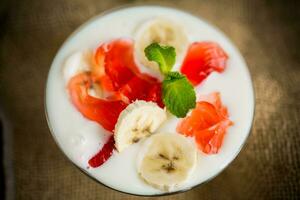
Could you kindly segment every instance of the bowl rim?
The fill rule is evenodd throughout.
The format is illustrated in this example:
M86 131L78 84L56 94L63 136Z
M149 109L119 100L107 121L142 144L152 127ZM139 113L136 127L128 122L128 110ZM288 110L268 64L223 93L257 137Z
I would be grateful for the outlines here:
M216 26L200 16L195 14L188 10L176 7L176 6L164 3L159 4L143 3L131 3L118 6L114 7L103 11L90 18L77 27L64 41L60 46L55 55L52 61L47 74L46 85L44 92L44 110L47 123L48 127L53 138L56 144L64 156L68 160L82 173L103 186L117 192L129 195L141 197L156 197L173 195L185 192L193 189L210 181L222 173L237 157L245 145L253 128L253 124L255 116L256 107L256 103L255 101L256 97L255 93L255 89L253 85L253 80L247 63L243 55L229 37L220 29ZM73 162L64 152L63 148L59 144L57 139L55 135L49 119L47 108L47 91L49 79L49 73L50 71L58 51L64 47L73 37L87 26L102 17L114 12L119 11L124 9L137 8L139 7L154 7L170 9L177 11L179 11L192 16L200 20L209 25L219 32L222 36L228 40L233 48L239 53L242 60L246 66L246 70L248 74L250 79L253 96L253 106L252 117L250 125L249 130L243 142L238 150L231 160L217 173L206 180L189 188L172 192L161 193L155 194L137 194L123 191L109 186L103 183L88 173L88 171L80 167Z

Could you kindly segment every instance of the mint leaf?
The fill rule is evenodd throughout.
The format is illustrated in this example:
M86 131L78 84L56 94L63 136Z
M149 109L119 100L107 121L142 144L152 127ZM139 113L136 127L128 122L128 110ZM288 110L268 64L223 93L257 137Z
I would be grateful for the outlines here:
M195 107L196 103L196 96L193 87L186 77L178 72L170 72L172 68L175 63L176 55L175 48L170 46L161 46L157 43L153 43L146 47L144 51L146 56L149 61L155 61L160 66L160 71L166 76L162 84L162 98L165 105L169 111L173 114L178 117L185 117L189 110Z
M157 43L153 43L146 47L144 51L146 56L149 61L154 61L159 65L160 71L164 74L168 73L172 68L175 63L176 55L175 48L170 46L161 46Z
M163 98L163 102L170 112L176 116L181 118L185 117L189 110L195 107L196 103L196 96L193 87L186 77L178 72L170 72L166 74L166 75L162 85Z

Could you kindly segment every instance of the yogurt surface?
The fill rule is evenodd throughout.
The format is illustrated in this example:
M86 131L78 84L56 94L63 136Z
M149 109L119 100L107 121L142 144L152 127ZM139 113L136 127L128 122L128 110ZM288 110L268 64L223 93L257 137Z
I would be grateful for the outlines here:
M70 160L87 173L102 183L110 187L123 192L141 195L148 195L161 194L166 192L154 188L142 181L137 173L137 158L142 142L132 145L121 153L115 152L111 158L98 168L88 168L88 160L99 151L111 134L97 123L84 118L71 102L66 88L66 84L63 75L63 69L66 58L75 52L90 49L95 49L102 43L118 38L134 38L137 27L149 19L160 16L170 18L183 26L190 42L197 41L215 41L225 50L229 57L226 70L221 74L213 72L199 85L195 89L197 96L217 91L221 92L222 102L228 108L230 119L235 123L227 131L223 144L218 154L207 155L198 150L198 163L193 173L185 183L175 190L185 190L204 182L218 174L235 158L246 140L251 128L254 109L254 97L252 84L246 64L239 52L229 40L219 30L202 20L184 12L169 8L153 6L140 6L122 9L103 15L94 18L82 26L74 33L70 37L59 50L53 62L49 73L46 92L46 109L50 129L57 143ZM180 119L174 117L170 119L161 126L158 131L175 132L176 126ZM173 70L179 70L179 62Z

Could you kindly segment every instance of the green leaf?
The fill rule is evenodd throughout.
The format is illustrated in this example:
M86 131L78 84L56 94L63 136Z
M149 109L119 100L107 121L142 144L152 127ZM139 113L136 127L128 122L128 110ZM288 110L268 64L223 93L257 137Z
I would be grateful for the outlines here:
M157 43L153 43L146 47L144 51L146 56L149 61L154 61L159 65L160 71L164 74L168 73L172 68L175 63L176 57L176 55L175 48L170 46L161 46Z
M170 112L176 116L181 118L185 117L189 110L193 108L195 108L196 102L196 96L193 87L186 77L178 72L170 72L168 73L167 73L163 82L162 88L163 96L163 101L165 105Z

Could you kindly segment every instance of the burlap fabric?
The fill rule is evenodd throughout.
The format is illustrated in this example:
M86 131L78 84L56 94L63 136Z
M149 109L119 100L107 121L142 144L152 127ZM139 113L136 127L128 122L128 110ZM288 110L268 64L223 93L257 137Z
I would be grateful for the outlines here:
M111 1L89 0L23 0L9 1L3 15L1 27L0 88L0 95L13 126L14 146L13 150L16 194L16 199L85 199L137 199L141 198L120 193L109 189L97 183L82 173L66 159L55 143L48 129L44 113L44 91L47 74L52 60L60 46L69 34L89 18L108 9L128 3L150 3L170 5L186 10L196 15L201 16L216 25L226 33L238 47L248 63L254 83L256 98L256 111L252 132L240 154L228 168L220 175L211 181L190 191L172 196L160 197L156 199L296 199L299 193L300 175L300 77L300 21L300 4L296 1L237 1L200 1L194 0L144 1L122 0Z

